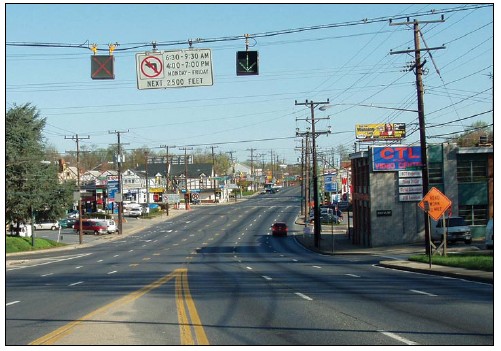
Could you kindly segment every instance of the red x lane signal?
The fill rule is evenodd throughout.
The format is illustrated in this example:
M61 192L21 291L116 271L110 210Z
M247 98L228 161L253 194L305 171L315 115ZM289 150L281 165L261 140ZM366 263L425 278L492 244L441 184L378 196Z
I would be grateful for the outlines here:
M91 55L91 79L115 79L114 72L114 55Z

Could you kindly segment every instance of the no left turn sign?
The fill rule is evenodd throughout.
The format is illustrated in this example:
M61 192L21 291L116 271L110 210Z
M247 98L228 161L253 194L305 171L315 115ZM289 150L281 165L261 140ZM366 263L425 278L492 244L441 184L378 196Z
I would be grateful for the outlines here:
M162 55L149 55L141 58L140 63L140 78L142 79L163 78L163 66Z

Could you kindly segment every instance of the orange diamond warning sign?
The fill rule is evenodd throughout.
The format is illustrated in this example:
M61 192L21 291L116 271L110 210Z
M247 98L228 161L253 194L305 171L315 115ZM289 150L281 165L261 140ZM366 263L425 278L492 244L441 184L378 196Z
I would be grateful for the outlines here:
M436 221L438 221L445 211L450 207L452 203L448 197L446 196L436 188L432 187L428 193L427 193L423 199L418 205L421 208L426 212Z

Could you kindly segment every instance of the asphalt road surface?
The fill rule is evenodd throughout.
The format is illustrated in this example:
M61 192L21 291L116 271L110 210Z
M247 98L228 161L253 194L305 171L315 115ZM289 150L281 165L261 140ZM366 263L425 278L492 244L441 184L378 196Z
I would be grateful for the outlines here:
M306 250L295 241L293 233L303 231L293 223L300 210L299 188L287 188L275 194L261 195L231 205L203 206L119 240L77 250L58 252L41 260L31 260L28 264L6 267L5 345L327 345L494 345L493 285L381 268L376 265L380 258L368 255L338 256L325 256ZM289 237L271 237L269 228L275 220L289 223L290 233Z

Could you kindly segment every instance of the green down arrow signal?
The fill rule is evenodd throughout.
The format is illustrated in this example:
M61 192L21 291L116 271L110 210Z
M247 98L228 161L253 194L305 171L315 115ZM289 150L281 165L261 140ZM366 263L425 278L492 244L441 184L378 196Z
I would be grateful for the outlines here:
M236 71L237 75L258 75L258 51L237 51L237 56Z

